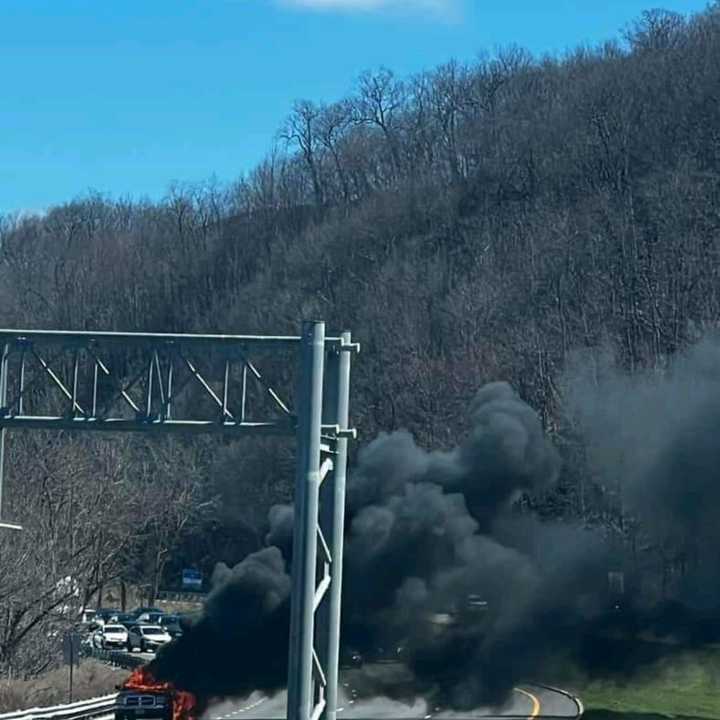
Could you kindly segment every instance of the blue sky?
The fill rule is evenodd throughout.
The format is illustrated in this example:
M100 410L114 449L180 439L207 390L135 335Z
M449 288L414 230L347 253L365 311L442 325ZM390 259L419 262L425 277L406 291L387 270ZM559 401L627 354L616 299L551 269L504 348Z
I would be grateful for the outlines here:
M221 182L234 180L263 157L295 98L330 101L350 93L361 71L383 65L404 76L451 59L472 60L481 51L516 42L539 55L613 37L645 9L656 6L689 14L704 9L707 0L315 0L0 0L0 213L41 210L95 190L112 196L162 198L172 181L197 182L216 176Z

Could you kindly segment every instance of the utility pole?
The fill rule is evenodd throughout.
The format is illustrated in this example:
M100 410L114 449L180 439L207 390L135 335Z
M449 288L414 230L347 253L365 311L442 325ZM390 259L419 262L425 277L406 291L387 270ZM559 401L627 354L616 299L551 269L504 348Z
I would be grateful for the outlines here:
M78 634L74 632L67 632L63 638L63 650L64 660L69 667L68 690L68 702L72 704L73 698L73 682L74 666L80 664L80 638Z

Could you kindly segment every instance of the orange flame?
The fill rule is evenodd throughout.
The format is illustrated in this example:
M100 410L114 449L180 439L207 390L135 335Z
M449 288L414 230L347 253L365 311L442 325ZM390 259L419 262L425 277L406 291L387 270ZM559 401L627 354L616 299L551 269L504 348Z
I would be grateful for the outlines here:
M173 720L197 720L198 712L198 702L192 693L175 688L171 683L158 681L144 665L135 670L123 684L121 688L146 692L165 693L171 695L173 706Z

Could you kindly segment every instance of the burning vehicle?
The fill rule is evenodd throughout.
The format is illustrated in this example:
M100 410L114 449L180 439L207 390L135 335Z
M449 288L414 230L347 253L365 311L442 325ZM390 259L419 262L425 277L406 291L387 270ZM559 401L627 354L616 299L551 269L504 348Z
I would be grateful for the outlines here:
M190 693L177 689L170 683L157 681L147 667L140 667L119 687L114 716L116 720L134 720L142 718L150 718L162 720L194 720L198 715L196 698Z

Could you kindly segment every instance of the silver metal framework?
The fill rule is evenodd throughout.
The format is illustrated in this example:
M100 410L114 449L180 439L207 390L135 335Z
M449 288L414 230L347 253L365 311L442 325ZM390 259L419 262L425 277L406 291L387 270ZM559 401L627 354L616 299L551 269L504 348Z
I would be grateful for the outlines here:
M10 429L28 428L70 430L297 435L297 458L288 689L288 720L336 719L347 440L356 433L348 427L350 353L360 351L347 331L336 337L325 336L325 324L320 321L303 322L301 336L212 335L14 330L0 331L0 527L19 529L19 525L3 522L2 503L5 434ZM261 351L299 350L300 366L296 412L257 368L255 356ZM264 400L263 417L258 417L260 401Z
M302 341L302 369L298 397L298 457L295 500L291 622L289 655L288 720L336 720L340 628L347 439L356 435L348 426L350 355L342 350L355 348L349 332L342 333L340 346L325 352L324 323L304 323ZM335 433L324 432L327 427L338 427Z

